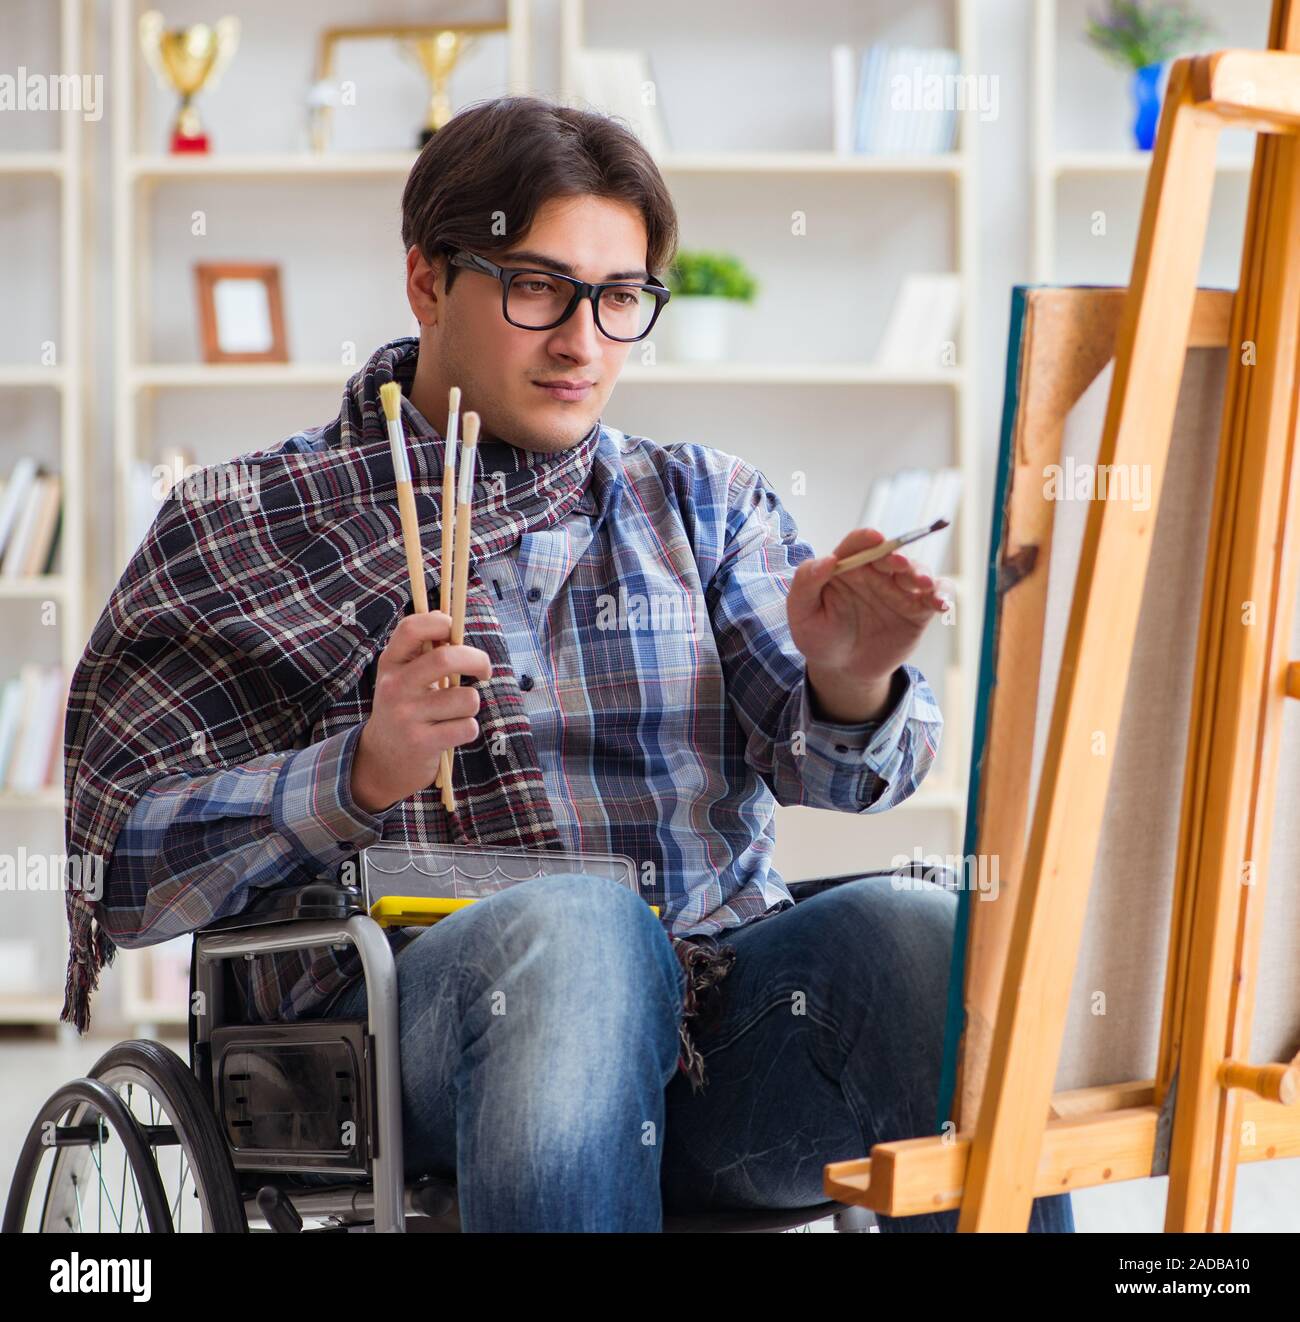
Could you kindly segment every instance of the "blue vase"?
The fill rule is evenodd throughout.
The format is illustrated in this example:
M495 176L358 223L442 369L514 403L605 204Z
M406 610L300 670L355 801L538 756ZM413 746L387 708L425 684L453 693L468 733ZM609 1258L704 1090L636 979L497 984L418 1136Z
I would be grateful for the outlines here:
M1133 130L1138 148L1144 151L1150 151L1154 144L1159 118L1160 106L1159 84L1164 64L1156 63L1139 68L1134 71L1131 85L1136 114Z

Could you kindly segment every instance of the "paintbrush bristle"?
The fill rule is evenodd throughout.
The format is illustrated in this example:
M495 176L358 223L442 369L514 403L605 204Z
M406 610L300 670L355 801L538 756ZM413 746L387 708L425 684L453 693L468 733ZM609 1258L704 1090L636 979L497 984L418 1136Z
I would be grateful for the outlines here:
M400 416L400 408L401 390L398 383L390 381L380 387L380 392L381 401L386 418L389 422L396 421Z
M930 527L931 532L937 531L945 528L949 526L949 521L944 518L939 518Z

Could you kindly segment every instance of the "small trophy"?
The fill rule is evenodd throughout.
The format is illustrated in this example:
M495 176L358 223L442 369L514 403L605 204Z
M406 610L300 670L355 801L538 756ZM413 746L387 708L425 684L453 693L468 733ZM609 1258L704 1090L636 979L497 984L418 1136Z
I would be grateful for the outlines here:
M474 44L475 38L462 31L454 29L441 29L403 40L402 44L419 62L431 86L427 123L419 135L418 144L421 148L451 119L453 113L449 91L450 78L459 60Z
M150 10L140 16L139 35L145 56L163 86L169 85L180 94L180 105L172 129L170 148L171 153L200 153L209 151L209 142L192 101L202 87L215 85L238 45L239 21L233 17L222 18L212 27L202 24L167 30L160 11Z

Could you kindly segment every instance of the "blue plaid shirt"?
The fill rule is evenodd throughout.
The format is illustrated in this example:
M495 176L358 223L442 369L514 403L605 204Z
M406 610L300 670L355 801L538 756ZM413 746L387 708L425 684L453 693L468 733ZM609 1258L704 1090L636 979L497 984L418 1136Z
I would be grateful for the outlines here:
M922 673L908 664L896 671L890 709L880 721L848 726L816 717L803 661L789 632L785 600L796 565L814 556L763 473L735 456L693 443L668 448L689 482L690 501L666 499L660 466L648 461L656 443L602 425L595 464L611 465L621 496L610 510L596 510L590 488L565 524L525 536L513 552L478 567L491 589L525 701L558 832L568 850L655 857L663 870L663 919L673 935L717 934L794 903L771 861L776 803L859 813L883 811L911 795L923 780L939 746L942 716ZM140 798L115 841L99 916L116 944L128 948L157 944L243 910L262 888L338 875L342 843L358 850L385 837L385 814L371 815L352 802L349 781L360 725L314 744L203 775L173 775L157 781ZM336 995L300 952L271 956L246 992L253 1018L291 1020L321 1012ZM579 562L595 555L606 581L619 581L618 564L636 564L639 580L665 584L665 602L624 599L609 603L611 618L583 623L563 607ZM710 567L695 584L681 582L682 545ZM394 929L388 934L395 951L413 939L418 929ZM491 474L495 441L480 446L481 473ZM316 441L301 432L285 446L308 450ZM700 661L713 648L722 683ZM682 605L677 629L663 613Z

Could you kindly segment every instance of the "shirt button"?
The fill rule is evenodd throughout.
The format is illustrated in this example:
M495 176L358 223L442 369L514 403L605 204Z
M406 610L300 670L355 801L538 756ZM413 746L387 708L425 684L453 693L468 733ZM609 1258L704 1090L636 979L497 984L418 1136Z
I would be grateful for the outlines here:
M528 590L527 596L529 601L535 602L541 599L541 593L540 589L536 587L533 587Z
M522 674L519 681L521 690L526 691L531 690L534 682L532 677L527 674Z

